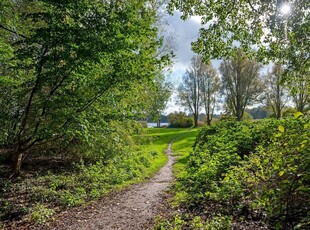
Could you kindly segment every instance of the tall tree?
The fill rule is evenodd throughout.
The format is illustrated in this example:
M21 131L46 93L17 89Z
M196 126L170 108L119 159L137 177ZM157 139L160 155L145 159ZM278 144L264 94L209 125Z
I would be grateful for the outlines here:
M264 78L264 82L267 104L269 106L270 106L276 118L280 119L282 116L282 111L288 99L288 91L287 87L285 87L283 82L282 81L282 76L284 72L284 71L281 65L277 65L275 64L272 69L272 71L267 74Z
M0 101L2 108L0 116L3 122L0 128L1 147L8 149L14 158L13 175L19 173L22 161L25 156L30 154L32 149L38 148L63 139L69 139L84 128L87 118L94 109L99 107L96 103L103 103L109 104L108 96L119 86L126 90L133 89L132 85L147 79L151 82L158 70L163 67L168 60L167 55L154 58L161 43L157 37L157 30L154 24L156 17L156 10L149 6L150 1L139 0L127 1L95 1L91 0L79 1L72 0L64 1L53 0L45 1L5 0L0 17L0 45L0 53L7 52L5 59L1 66L4 77L1 81ZM111 97L111 101L118 101Z
M293 101L297 110L301 112L303 112L308 109L310 108L310 77L309 73L307 73L289 72L290 78L289 83L291 87L291 94L293 98Z
M217 98L217 94L219 90L220 84L220 79L216 71L213 67L211 63L209 64L203 64L202 68L201 83L202 102L205 109L207 124L210 125L212 120Z
M233 58L229 60L225 60L221 63L220 70L222 77L222 92L226 98L227 106L230 112L235 116L239 122L243 117L245 108L253 102L257 100L262 90L260 77L259 73L262 65L254 61L249 60L241 50L238 50L237 55Z
M197 127L198 125L198 120L199 112L201 108L202 104L201 95L201 77L203 73L203 64L198 56L196 56L192 58L192 62L191 67L188 68L183 76L182 83L179 85L178 90L178 96L180 104L185 107L188 108L193 115L194 117L194 126Z
M182 19L187 19L193 16L202 16L201 22L203 26L200 30L200 35L197 41L192 44L194 51L198 53L208 60L211 58L220 58L230 56L235 47L236 40L247 54L253 53L257 53L260 61L277 60L283 63L286 67L308 73L310 65L309 52L310 48L309 37L309 1L294 0L286 1L273 0L267 1L254 1L250 0L246 1L240 0L205 1L183 0L174 0L169 2L169 9L171 14L176 9L182 11ZM284 4L290 4L291 10L286 14L281 10Z

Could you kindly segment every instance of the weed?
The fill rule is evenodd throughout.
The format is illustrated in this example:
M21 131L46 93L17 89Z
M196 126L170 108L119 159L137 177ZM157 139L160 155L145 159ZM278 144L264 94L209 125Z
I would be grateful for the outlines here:
M37 203L34 207L31 212L31 220L38 224L42 225L43 224L55 213L54 210L46 207L42 204L41 203Z

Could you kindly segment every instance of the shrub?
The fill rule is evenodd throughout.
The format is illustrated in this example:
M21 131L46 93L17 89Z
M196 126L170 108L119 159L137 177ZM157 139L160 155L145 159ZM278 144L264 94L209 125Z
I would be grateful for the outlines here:
M170 123L170 127L175 128L183 128L192 127L194 124L193 118L189 117L188 118L184 112L174 112L169 114L168 117Z
M140 123L143 128L148 128L148 124L147 121L139 121L139 125Z
M31 215L31 220L35 222L37 224L43 224L56 212L52 209L46 208L43 204L39 203L37 203L32 210Z
M296 227L305 228L309 227L310 199L310 174L309 170L310 160L310 126L309 117L303 117L301 113L295 113L295 117L291 117L284 120L268 119L252 123L246 122L237 122L229 120L220 121L215 124L201 128L187 165L186 174L180 179L181 187L184 191L182 195L183 205L200 210L207 204L219 207L216 212L221 212L225 210L234 214L250 216L254 219L265 219L272 228L291 229ZM211 227L217 221L209 223Z
M292 229L298 225L305 227L304 225L309 227L310 195L309 181L310 175L308 168L310 164L310 126L308 118L302 119L291 118L283 121L279 127L279 131L272 137L268 146L259 145L256 149L255 153L251 154L247 160L243 161L239 167L233 167L227 175L227 182L232 181L238 181L238 185L242 190L242 204L252 204L251 208L255 209L267 214L267 219L272 226L278 226L282 229Z

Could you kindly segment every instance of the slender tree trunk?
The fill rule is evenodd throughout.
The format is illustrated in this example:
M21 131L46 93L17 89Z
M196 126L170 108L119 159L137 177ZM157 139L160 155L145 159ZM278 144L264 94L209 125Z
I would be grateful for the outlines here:
M209 117L209 113L207 116L207 125L211 126L209 125L211 125L211 120L213 120Z
M276 108L277 114L276 113L277 119L281 119L281 106L279 105L277 105L277 110Z
M22 162L24 154L19 150L17 150L13 157L12 171L10 177L11 178L20 174L21 170Z

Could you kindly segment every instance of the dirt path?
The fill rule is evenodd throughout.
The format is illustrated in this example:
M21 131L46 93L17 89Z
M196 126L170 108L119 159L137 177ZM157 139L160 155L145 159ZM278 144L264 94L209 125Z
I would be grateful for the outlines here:
M144 229L148 229L154 216L158 213L161 206L163 197L162 195L164 190L166 190L173 180L172 166L175 159L171 155L171 142L166 151L168 158L168 163L151 179L145 183L134 185L128 190L118 194L108 200L105 199L96 203L90 207L80 208L63 214L57 217L55 223L49 229L86 229L90 230L97 229L124 229L129 230Z

